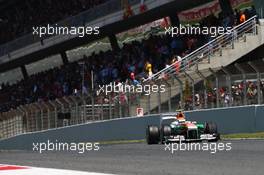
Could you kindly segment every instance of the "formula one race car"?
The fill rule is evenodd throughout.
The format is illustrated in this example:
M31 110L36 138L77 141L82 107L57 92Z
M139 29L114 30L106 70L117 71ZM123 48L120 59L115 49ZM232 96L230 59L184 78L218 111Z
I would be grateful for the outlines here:
M160 126L148 126L146 130L146 140L148 144L153 144L175 142L183 141L190 142L201 141L206 140L210 142L215 142L219 140L220 139L220 135L217 130L217 126L215 123L211 122L207 122L204 124L198 123L194 121L186 121L183 113L179 112L176 116L171 115L167 116L162 116L160 120Z

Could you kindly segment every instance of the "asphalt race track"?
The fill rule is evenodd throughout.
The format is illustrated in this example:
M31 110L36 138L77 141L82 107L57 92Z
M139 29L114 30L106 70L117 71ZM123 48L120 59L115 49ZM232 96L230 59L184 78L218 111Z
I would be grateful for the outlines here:
M77 170L94 172L120 174L161 175L165 174L182 175L263 175L264 171L264 140L239 140L235 141L223 141L224 145L229 142L233 145L231 151L220 151L213 154L208 151L175 151L172 155L172 151L165 150L165 145L149 145L142 143L127 144L101 145L99 151L87 152L83 154L79 154L75 152L46 152L41 154L36 152L14 151L0 151L0 164L23 165L27 166L51 168Z

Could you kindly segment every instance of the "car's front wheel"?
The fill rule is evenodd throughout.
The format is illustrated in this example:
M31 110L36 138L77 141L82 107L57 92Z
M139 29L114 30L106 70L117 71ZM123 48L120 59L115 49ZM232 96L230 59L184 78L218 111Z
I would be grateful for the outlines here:
M160 135L161 139L160 137L161 143L162 144L164 144L166 140L165 139L166 136L170 136L171 134L171 127L167 125L163 125L165 126L162 126L160 131Z
M148 126L146 130L146 140L148 144L158 144L159 142L160 135L159 132L159 128L156 126Z
M166 125L165 126L164 125L162 129L163 133L163 136L170 136L171 134L171 127Z

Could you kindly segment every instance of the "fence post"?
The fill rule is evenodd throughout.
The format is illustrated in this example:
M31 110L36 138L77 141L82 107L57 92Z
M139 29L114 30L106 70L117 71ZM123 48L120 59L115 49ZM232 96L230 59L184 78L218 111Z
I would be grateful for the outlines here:
M17 107L17 111L20 111L17 113L21 114L18 116L18 121L20 117L19 125L20 129L19 127L20 131L19 129L20 134L23 133L24 133L24 124L23 126L24 120L24 111L19 107Z
M131 104L131 100L132 96L131 98L131 92L127 92L127 105L128 103L127 110L128 115L127 113L128 116L126 117L131 117L131 113L130 108ZM110 110L110 106L109 104L109 108Z
M47 110L47 129L50 129L51 128L50 123L50 110L48 105L45 101L43 104L43 105Z
M151 111L151 95L147 95L147 114L150 115Z
M207 105L207 91L206 87L207 89L206 85L207 81L206 83L206 77L200 72L198 68L197 68L196 72L201 79L203 79L204 93L204 101L205 105L204 108L205 108L209 107Z
M5 138L8 136L6 136L7 130L7 126L6 122L7 124L7 119L5 117L5 113L1 113L2 125L3 129L2 127L3 133L2 135L4 139Z
M161 111L161 94L159 88L158 90L158 112L160 115ZM159 80L158 83L157 83L160 88L161 83ZM151 95L151 94L150 93L150 95Z
M67 97L63 97L64 101L68 104L70 115L72 115L72 107L71 103ZM70 126L72 124L72 120L70 118L70 122L69 120ZM72 119L72 116L71 117Z
M3 128L4 130L3 124L2 113L0 113L0 139L4 138L3 137Z
M100 99L101 103L100 106L100 110L99 110L101 114L100 113L101 117L101 120L104 120L104 96L101 96L101 101ZM98 107L99 109L99 106Z
M235 63L235 67L241 72L243 79L243 96L244 94L243 99L243 104L246 105L247 105L247 91L246 87L247 89L246 84L246 74L244 69L237 63Z
M33 120L32 115L32 111L29 106L30 105L24 105L23 108L25 109L27 118L28 125L28 129L30 129L26 132L33 132L34 131L33 128L32 124L34 123L35 124L35 122ZM36 130L36 126L35 125L35 130Z
M61 106L61 112L64 113L65 113L65 107L63 103L58 99L54 100ZM60 122L60 127L64 125L64 120L62 125Z
M95 96L94 98L94 93L93 91L91 96L92 108L92 117L95 118L95 98L94 100ZM99 95L100 95L100 94L99 93Z
M222 45L219 46L220 55L221 57L223 53L222 46Z
M82 99L83 105L82 103L83 107L83 114L84 124L87 118L87 112L86 108L87 110L86 105L87 105L85 95L82 95Z
M261 78L260 71L255 64L250 61L248 63L256 73L257 75L257 96L258 94L257 100L258 102L256 103L261 104L261 88L260 90Z
M192 108L194 109L195 105L195 101L194 103L195 99L194 96L195 98L194 94L195 96L195 82L193 78L185 71L184 72L186 76L187 78L188 76L188 78L192 83Z
M60 105L61 105L62 112L65 112L65 108L63 103L58 99L54 100Z
M23 106L19 106L18 109L23 113L22 120L26 122L26 126L22 126L24 128L25 127L25 131L23 128L23 133L27 133L29 130L29 123L27 115L27 111L26 110Z
M0 139L3 139L4 138L3 134L4 132L4 128L2 116L2 113L0 113Z
M74 104L75 108L75 114L74 118L75 124L79 124L80 122L80 120L79 116L80 116L78 112L78 103L77 99L73 96L70 97Z
M35 104L38 109L39 109L40 113L40 121L41 125L40 130L43 130L44 128L44 123L43 110L42 106L38 103Z
M256 17L252 20L253 26L253 35L257 35L257 20L256 22L257 18Z
M5 117L5 114L3 113L2 112L1 117L3 121L3 125L2 123L3 129L3 138L4 138L8 137L6 136L7 130L7 123L6 125L7 121Z
M226 75L226 83L228 87L228 92L230 96L230 103L232 107L233 105L233 100L232 89L231 74L226 68L222 66L221 68L222 70Z
M114 104L112 98L112 94L110 94L109 97L109 118L112 119L112 111L113 107L112 109L112 104Z
M213 75L215 78L216 92L216 98L217 104L216 105L218 109L219 107L219 80L217 74L213 69L209 68L209 70Z
M175 74L174 76L175 80L179 83L180 87L180 103L178 104L181 104L181 107L179 108L182 108L182 106L184 100L183 99L183 83Z
M35 103L32 104L28 106L31 106L31 109L33 107L35 122L36 128L35 126L36 130L34 131L38 131L41 130L39 125L38 118L38 111L39 111L38 107L36 107Z
M57 114L58 116L57 111L58 113L57 107L55 103L56 102L49 101L49 103L53 106L55 115L54 116L54 128L57 128L58 127L57 123L58 125L57 118L58 120Z
M168 87L168 111L171 112L171 84L167 81L166 80L164 81Z

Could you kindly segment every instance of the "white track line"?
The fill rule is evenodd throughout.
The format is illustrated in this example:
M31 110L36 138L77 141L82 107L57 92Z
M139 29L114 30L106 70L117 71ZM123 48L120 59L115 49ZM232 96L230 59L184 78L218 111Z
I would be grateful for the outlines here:
M112 175L114 174L110 174L91 172L78 171L70 170L57 169L45 168L30 167L24 166L10 165L6 165L0 164L0 175L45 175L49 174L50 175ZM28 169L6 170L1 170L1 168L7 167L10 166L20 168L26 168Z

